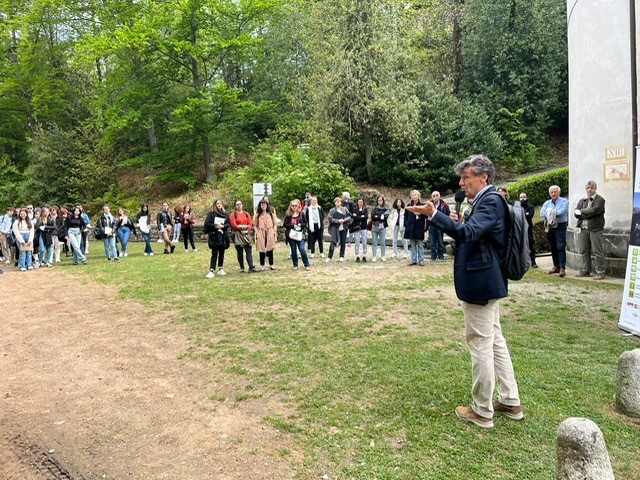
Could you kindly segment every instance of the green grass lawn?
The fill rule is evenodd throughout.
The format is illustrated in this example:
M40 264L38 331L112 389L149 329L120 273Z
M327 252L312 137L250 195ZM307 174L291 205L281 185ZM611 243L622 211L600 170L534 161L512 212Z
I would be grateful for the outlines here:
M463 315L453 292L452 263L409 268L403 261L360 265L350 262L325 264L316 258L310 272L292 271L282 243L276 249L278 271L240 275L233 248L227 251L226 276L206 280L210 252L203 243L200 254L185 254L177 247L175 255L142 256L142 244L132 244L129 256L116 265L105 262L100 244L93 244L87 267L63 266L64 270L119 287L121 297L173 312L177 328L166 335L189 335L190 347L183 357L211 363L228 374L226 389L207 392L212 403L236 404L272 400L282 403L282 413L261 419L292 436L305 453L302 459L287 450L273 453L290 457L303 478L398 479L555 479L556 428L566 417L589 417L602 428L617 479L636 479L640 470L640 423L621 417L613 409L618 356L624 351L639 347L637 339L623 338L616 326L623 287L563 279L532 270L521 282L512 282L509 297L502 302L502 325L511 351L526 417L522 423L496 417L494 429L486 431L455 418L454 406L470 403L470 357L464 341Z

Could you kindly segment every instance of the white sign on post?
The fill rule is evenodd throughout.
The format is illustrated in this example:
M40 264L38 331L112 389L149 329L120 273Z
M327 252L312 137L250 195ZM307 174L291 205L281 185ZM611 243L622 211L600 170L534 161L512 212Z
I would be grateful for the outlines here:
M268 196L272 195L272 183L253 183L253 207L255 213L261 200L264 196Z

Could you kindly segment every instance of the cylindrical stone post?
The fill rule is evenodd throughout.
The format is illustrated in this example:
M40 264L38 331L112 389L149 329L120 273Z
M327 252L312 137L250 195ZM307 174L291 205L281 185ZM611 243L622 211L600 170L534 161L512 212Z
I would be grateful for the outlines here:
M600 429L593 421L585 418L569 418L559 425L557 436L557 455L556 480L614 480L614 477L604 438Z
M616 409L618 412L631 417L640 418L640 349L633 349L635 350L625 352L619 357L618 364L617 381L616 404Z

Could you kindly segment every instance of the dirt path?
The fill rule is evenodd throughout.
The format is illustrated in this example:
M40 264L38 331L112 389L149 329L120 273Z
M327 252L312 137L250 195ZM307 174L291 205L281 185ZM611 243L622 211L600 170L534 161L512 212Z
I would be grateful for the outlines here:
M209 398L212 392L228 391L232 399L234 385L223 373L190 359L179 359L187 345L177 326L170 323L170 315L115 299L115 290L48 269L25 274L8 273L0 277L0 309L3 313L0 328L0 479L213 479L296 478L296 472L290 463L299 457L291 439L263 422L264 416L284 412L276 399L261 399L234 406ZM293 454L283 458L277 453L286 449Z

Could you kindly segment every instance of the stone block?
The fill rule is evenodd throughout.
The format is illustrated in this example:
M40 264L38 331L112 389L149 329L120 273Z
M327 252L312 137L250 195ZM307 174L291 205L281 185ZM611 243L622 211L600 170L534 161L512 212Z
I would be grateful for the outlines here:
M620 413L635 418L640 418L640 349L633 349L635 350L625 352L619 357L618 364L617 380L616 403L616 410Z
M557 436L557 453L556 480L614 480L614 477L604 438L600 429L593 421L585 418L568 418L559 425Z

